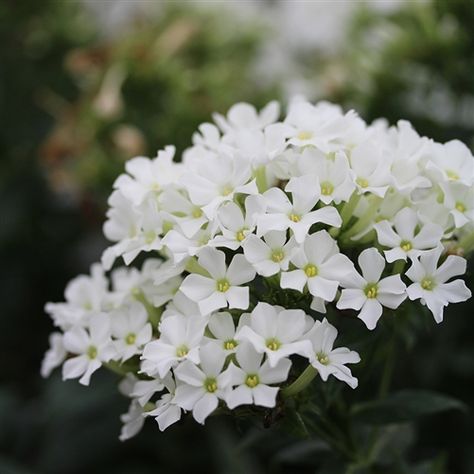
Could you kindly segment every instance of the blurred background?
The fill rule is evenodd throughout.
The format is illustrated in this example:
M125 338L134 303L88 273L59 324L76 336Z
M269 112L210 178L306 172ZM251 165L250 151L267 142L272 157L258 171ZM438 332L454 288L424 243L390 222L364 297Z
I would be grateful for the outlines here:
M293 94L304 94L312 100L327 99L356 110L368 121L384 116L393 124L399 119L410 119L419 132L440 141L458 138L474 148L474 4L473 0L393 1L196 1L171 2L128 0L4 0L0 1L0 339L0 474L66 474L99 473L130 474L202 472L211 473L343 473L337 465L325 460L325 445L315 438L305 438L277 427L237 426L231 420L215 417L203 428L190 421L162 433L150 422L138 437L125 443L118 442L119 414L126 411L128 402L117 394L115 376L105 373L95 374L93 388L87 389L74 382L62 383L57 372L47 381L40 379L39 368L53 326L42 310L46 301L61 301L66 282L98 260L105 243L100 232L113 179L122 171L125 160L136 155L152 156L166 144L175 144L180 152L190 144L192 132L215 111L224 112L236 101L247 101L259 107L275 97L285 103ZM392 386L431 389L455 397L472 407L474 396L474 330L472 303L451 307L441 328L429 323L418 329L416 341L401 346ZM474 414L451 411L420 420L397 431L398 441L391 437L381 454L402 450L404 459L394 469L369 472L418 473L474 473ZM468 284L473 288L472 268Z

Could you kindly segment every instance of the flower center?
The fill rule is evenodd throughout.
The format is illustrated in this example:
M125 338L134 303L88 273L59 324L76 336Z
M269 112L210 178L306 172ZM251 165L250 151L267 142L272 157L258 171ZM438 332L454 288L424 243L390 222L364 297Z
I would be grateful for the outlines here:
M323 365L328 365L329 363L329 358L326 354L322 352L318 352L316 355L317 360Z
M455 206L456 210L457 210L462 213L464 213L466 211L466 207L463 203L458 201Z
M237 340L231 339L229 340L224 341L223 346L225 350L232 350L236 348L238 344Z
M406 240L403 240L400 244L401 249L406 252L409 252L413 247L411 242Z
M214 393L218 388L216 379L212 377L209 377L205 379L204 384L204 388L207 392L212 393Z
M325 181L321 183L321 194L325 196L328 196L332 194L334 190L334 188L333 184L327 181Z
M202 217L203 213L201 209L197 207L192 211L192 217L197 219L198 218Z
M234 190L232 186L230 184L226 184L221 188L221 192L222 196L227 196L231 194Z
M297 134L297 138L300 140L308 140L312 138L313 137L313 133L309 131L301 131Z
M356 183L362 188L367 188L369 185L369 183L367 179L360 177L359 176L356 180Z
M245 238L246 236L244 232L247 229L243 228L245 229L242 229L236 233L236 239L240 242L242 242Z
M434 279L430 277L426 277L422 279L420 284L421 284L422 289L429 291L432 291L436 285Z
M274 249L271 254L271 260L276 263L278 263L282 261L284 259L285 255L285 254L282 249Z
M292 213L288 214L290 215L288 216L291 221L296 223L300 221L301 220L301 216L297 214L292 212Z
M151 244L156 238L156 232L152 231L146 231L144 235L146 244Z
M230 284L227 279L223 279L218 281L217 282L217 291L221 292L225 292L229 290L230 286Z
M88 358L92 360L96 358L98 354L98 351L96 347L92 345L90 346L89 346L87 350L87 354Z
M189 350L187 346L186 345L182 345L176 348L176 356L180 358L184 357L188 354Z
M304 267L304 271L307 277L309 278L317 276L318 272L318 270L316 266L312 264L308 264Z
M246 378L245 383L248 387L252 388L256 387L259 383L259 378L257 374L248 374Z
M455 181L459 180L459 176L455 171L451 170L446 170L446 174L450 180Z
M271 350L273 351L277 351L281 346L281 342L274 338L271 338L266 341L266 347Z
M364 292L368 299L374 299L377 297L378 291L378 287L376 283L368 283L364 289Z
M136 334L132 333L130 333L125 337L125 341L127 345L133 345L135 343L136 339Z

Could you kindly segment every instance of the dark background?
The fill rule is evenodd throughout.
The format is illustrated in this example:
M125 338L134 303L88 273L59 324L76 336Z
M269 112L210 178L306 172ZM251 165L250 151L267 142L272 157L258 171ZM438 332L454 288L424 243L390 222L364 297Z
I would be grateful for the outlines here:
M250 29L235 36L214 32L219 19L190 14L184 9L173 9L154 24L146 24L145 33L130 42L125 38L107 43L100 39L91 19L76 2L1 1L0 8L0 474L163 473L199 472L252 473L344 472L319 465L325 449L320 440L288 434L282 422L264 430L260 421L237 425L226 417L211 418L204 429L189 419L161 434L152 422L147 423L143 432L130 442L119 443L120 415L126 411L128 402L115 391L117 380L112 374L96 373L91 389L82 387L74 381L62 383L57 372L48 380L40 379L39 368L52 326L42 309L46 301L61 301L65 283L99 258L105 243L100 234L109 186L132 151L153 154L159 147L175 142L180 150L190 144L191 132L215 110L223 112L233 103L243 99L259 106L271 98L284 98L278 80L264 87L243 78L262 38ZM352 23L347 48L337 56L304 52L301 57L309 80L323 76L330 84L322 95L346 106L355 105L367 121L384 115L392 124L402 117L411 120L419 132L439 140L459 138L471 146L474 135L474 116L461 120L455 110L474 95L474 8L471 1L439 1L420 9L410 8L384 18L363 10ZM472 407L474 391L474 327L471 302L450 307L442 325L438 326L423 313L413 340L398 347L392 388L421 388L446 393ZM472 413L453 410L420 419L406 431L408 467L401 466L391 473L474 473L474 422ZM91 105L105 72L118 62L129 72L122 88L125 109L116 116L94 115ZM374 51L374 64L366 70L360 54L371 55L363 32L388 21L400 29L385 49ZM453 114L442 122L430 108L429 96L440 83L448 91ZM170 30L171 46L162 40L161 47L168 51L157 59L145 49L150 40ZM125 124L136 132L125 146L114 142L118 126ZM330 69L335 64L349 72L345 80L331 81ZM419 67L424 67L431 82L413 85ZM408 95L414 91L427 106L414 110ZM447 17L455 20L454 33L440 27ZM370 398L370 385L357 393L358 400ZM181 80L187 70L195 80ZM473 289L471 268L468 285Z

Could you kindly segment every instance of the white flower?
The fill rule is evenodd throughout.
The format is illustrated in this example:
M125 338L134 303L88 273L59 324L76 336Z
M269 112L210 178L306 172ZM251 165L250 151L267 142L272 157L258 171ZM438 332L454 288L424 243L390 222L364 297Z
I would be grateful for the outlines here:
M412 260L427 250L434 248L439 244L443 235L443 231L442 227L436 224L426 223L417 231L419 224L419 220L416 212L409 207L405 207L397 213L392 220L395 231L392 227L392 224L386 220L374 224L379 243L384 246L391 248L383 252L388 263L401 259L406 261L408 256Z
M435 321L439 324L443 319L443 315L444 307L451 303L455 303L465 301L471 297L471 292L466 286L464 282L460 279L448 282L452 277L464 274L466 270L466 260L462 257L450 255L439 267L437 265L443 251L443 246L437 248L423 254L417 259L413 260L411 267L407 270L406 274L413 283L407 289L407 294L411 300L421 299L428 307L433 314Z
M443 204L450 212L454 220L455 227L460 228L469 222L474 222L474 186L467 186L460 183L450 183L446 185L441 185L444 192L444 199Z
M118 177L114 184L114 188L118 189L122 194L126 198L135 205L140 205L150 193L159 193L167 186L176 182L180 174L181 165L173 162L173 157L175 153L175 146L167 146L164 150L160 150L157 157L153 160L143 157L137 157L128 161L125 167L128 174L123 174Z
M152 341L145 346L142 357L142 370L153 377L157 372L161 378L165 377L171 368L175 366L180 362L188 359L196 363L199 363L199 347L204 334L207 321L200 316L184 316L180 314L176 314L167 317L166 319L162 320L159 327L160 335L159 339Z
M243 244L244 254L248 262L250 262L258 274L267 277L277 274L282 270L287 270L292 252L295 247L296 243L292 236L287 242L286 231L270 231L263 236L263 240L254 235L249 235Z
M174 403L174 399L176 388L176 384L174 380L171 376L168 376L163 380L168 392L163 394L159 400L155 403L155 409L147 412L147 416L152 416L158 424L160 431L164 431L168 427L178 421L181 417L182 411L180 407Z
M282 288L290 288L302 292L306 284L311 295L318 297L326 301L330 301L334 300L341 278L345 275L352 272L354 267L352 263L344 254L340 253L336 242L326 231L322 230L307 237L302 247L293 253L291 261L298 269L282 273L280 284Z
M54 369L58 367L62 364L66 357L67 353L63 343L63 334L58 332L53 332L49 337L49 341L50 347L47 352L46 352L41 365L41 375L45 378L49 376Z
M247 342L243 342L238 348L236 353L236 357L239 367L231 363L230 367L231 377L231 383L233 386L238 385L226 396L226 402L229 408L233 409L238 406L245 404L252 404L270 408L275 406L276 398L279 388L270 386L287 380L288 374L292 362L288 359L280 359L275 367L271 367L267 359L262 365L263 354L256 352L252 345Z
M81 377L79 383L85 385L89 385L91 375L106 362L110 361L115 354L115 350L111 340L109 316L100 313L93 316L90 320L89 331L78 327L73 328L65 333L63 342L66 350L75 356L65 361L63 368L63 380Z
M267 209L266 214L262 215L258 218L258 230L257 235L261 236L271 231L282 231L291 229L297 243L302 243L311 226L316 223L322 223L337 227L341 225L341 219L337 211L334 207L328 206L316 210L312 210L319 200L319 196L315 193L315 189L310 186L300 186L294 181L288 190L292 191L292 202L288 197L280 188L271 188L263 194L267 203Z
M427 164L427 169L433 172L437 180L448 182L458 182L470 187L474 181L474 158L467 146L458 140L452 140L444 144L434 143L430 150L429 162Z
M259 302L251 314L248 326L243 326L236 336L238 340L246 340L251 343L257 352L266 354L271 367L276 367L280 360L293 354L306 355L310 347L308 341L303 339L303 335L307 329L307 320L304 311L296 309L290 310L286 310L280 307L271 305L267 303Z
M205 420L217 407L220 399L224 400L230 388L230 374L228 370L223 372L223 369L226 356L223 351L217 351L213 345L207 345L200 348L200 365L199 367L190 361L183 362L175 371L176 377L183 383L177 386L173 402L185 410L192 410L194 419L203 425Z
M242 212L241 208L233 202L229 202L222 205L218 212L218 218L219 224L222 234L215 237L209 242L209 246L224 247L234 250L242 246L246 239L255 229L258 216L264 212L264 203L261 195L253 195L247 197L245 201L245 212Z
M112 312L110 317L111 325L111 331L112 335L115 339L114 344L118 356L121 358L122 362L127 360L133 356L142 352L142 347L151 340L152 334L152 328L150 323L148 323L148 315L146 310L143 305L137 302L130 302L130 303Z
M347 348L343 347L332 349L337 335L337 330L325 318L322 322L316 321L313 327L304 337L312 342L312 348L310 362L313 367L317 369L322 380L326 381L329 375L332 375L338 379L345 382L352 388L356 388L358 384L357 379L352 376L350 369L345 366L347 364L358 363L360 358L357 352L351 351Z
M122 421L123 425L121 429L121 432L119 437L120 441L125 441L137 435L141 430L144 424L145 419L144 416L144 409L136 400L132 400L129 406L128 412L120 416L120 420Z
M357 310L361 310L358 316L366 325L369 330L374 329L383 311L383 306L387 307L391 309L396 309L406 298L406 287L399 275L393 275L380 279L385 267L385 261L376 248L370 248L363 251L359 256L358 261L362 272L362 276L355 272L345 277L342 285L347 289L343 289L336 308L343 309L351 308Z
M366 141L357 145L351 152L350 159L350 163L354 181L361 193L369 192L379 197L383 197L391 183L390 164L389 160L384 159L383 153L377 143L367 139Z
M224 252L209 248L205 248L200 253L198 259L199 265L209 273L211 277L207 277L192 273L186 277L181 286L180 290L192 300L198 303L200 310L203 315L208 314L218 309L228 306L232 308L246 309L249 304L249 288L239 286L253 280L255 276L255 271L251 265L246 261L244 256L239 254L234 256L228 268L226 266Z
M251 180L252 174L250 166L244 162L235 158L219 156L220 157L210 156L200 162L198 169L185 173L181 179L181 183L188 192L191 200L195 205L201 207L206 216L212 219L221 203L228 201L232 201L236 193L247 194L257 194L258 190L256 185L255 180Z
M215 344L228 355L234 353L240 343L236 339L236 328L231 314L227 312L219 312L211 315L209 319L208 328L214 338L209 340L211 344ZM239 323L239 329L243 318L240 318Z

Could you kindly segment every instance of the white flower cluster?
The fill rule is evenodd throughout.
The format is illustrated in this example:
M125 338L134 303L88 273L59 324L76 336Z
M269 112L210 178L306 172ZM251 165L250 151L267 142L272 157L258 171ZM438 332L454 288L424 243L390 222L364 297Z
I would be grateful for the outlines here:
M369 126L352 111L344 114L338 106L323 102L313 105L302 99L294 99L284 120L279 122L279 104L271 103L258 113L250 104L233 105L226 117L215 114L215 124L202 124L179 163L173 161L175 149L169 145L153 159L139 157L128 161L125 173L115 183L103 232L114 244L103 253L102 264L93 265L91 276L80 276L69 284L65 293L66 302L45 307L60 331L51 336L51 347L42 363L44 376L63 363L63 378L77 378L87 386L92 373L102 366L127 374L121 388L131 399L130 411L124 417L123 439L137 433L147 416L155 417L162 431L189 410L200 424L219 406L233 408L245 404L274 408L279 389L291 393L295 383L318 374L324 382L331 375L355 388L358 382L346 365L360 361L358 353L345 348L333 348L338 331L322 315L330 304L333 311L353 309L370 331L375 328L385 309L396 310L405 299L418 300L429 308L437 322L441 322L445 305L468 299L472 294L461 279L451 279L466 272L466 260L458 255L474 248L474 160L468 148L456 140L443 144L419 136L407 121L390 128L382 120ZM104 275L119 257L128 265L142 252L153 252L140 271L134 267L111 270L110 283ZM297 381L294 361L306 359L308 368ZM285 308L288 294L296 304Z

